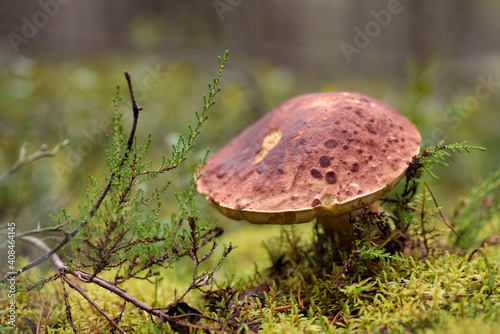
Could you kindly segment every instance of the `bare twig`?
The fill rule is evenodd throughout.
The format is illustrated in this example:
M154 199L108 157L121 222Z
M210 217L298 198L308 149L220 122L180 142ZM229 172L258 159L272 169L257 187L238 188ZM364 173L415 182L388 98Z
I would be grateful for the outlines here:
M337 321L341 313L344 309L344 308L338 312L335 316L330 323L330 326L336 325L335 324Z
M75 334L78 334L77 330L72 320L71 309L71 307L69 303L69 297L67 292L65 288L64 281L62 275L60 277L63 290L64 294L65 308L66 314L66 318L72 329Z
M455 229L452 225L447 222L442 213L440 209L436 199L433 194L427 182L424 182L425 185L429 191L430 194L437 208L442 220L447 226L449 228L460 238L461 238L461 236Z
M305 309L305 307L302 300L301 295L301 281L299 281L298 292L298 298L299 306L302 308L300 309Z
M47 152L47 145L43 144L37 151L30 156L26 157L26 149L29 143L25 142L22 147L21 146L20 155L19 159L16 164L7 171L0 175L0 183L5 182L10 176L16 172L22 167L27 164L36 160L47 157L54 157L61 149L69 144L69 139L64 139L55 146L51 152Z
M125 152L125 156L126 158L132 147L133 142L137 126L138 119L139 115L139 111L141 111L143 107L139 107L136 102L131 80L131 77L128 71L125 71L124 74L126 78L127 81L130 94L132 103L133 115L133 122L131 131L128 138L127 147L127 152Z
M49 309L46 316L46 322L48 321L53 310L54 302L54 296L51 296L50 308Z
M131 272L127 275L122 277L116 277L114 283L117 284L123 283L123 282L141 272L155 265L156 264L161 263L168 259L173 253L175 257L180 258L189 254L189 250L182 252L175 248L171 251L173 252L167 251L159 257L153 259L139 268ZM222 234L223 230L219 227L215 227L205 232L201 237L201 241L198 247L199 249L203 247L210 242ZM171 243L174 244L174 239L172 239ZM175 299L180 299L179 297ZM209 234L213 233L213 235Z
M162 319L163 320L175 323L179 325L196 328L202 328L202 327L185 322L168 315L144 303L129 295L124 291L118 287L113 284L106 281L98 277L95 277L92 282L122 298L124 300L145 311ZM92 276L88 273L78 271L70 272L70 273L84 282Z
M93 307L107 319L109 323L115 327L120 333L125 334L127 333L110 317L110 316L91 299L80 287L65 276L62 276L62 279L71 287L75 290L87 300Z
M37 325L36 332L36 333L40 333L40 329L43 316L44 309L45 305L45 301L43 298L41 301L40 313Z
M425 186L423 190L423 194L422 207L420 212L421 226L421 234L423 239L424 245L426 249L427 253L429 253L429 248L428 244L427 235L425 227L425 216L426 212L425 211L426 197L425 188L426 190Z
M35 229L21 233L16 235L16 238L20 238L22 237L40 233L45 232L57 232L61 231L61 228L67 225L70 222L68 222L55 226L51 227L47 227L41 228L39 227Z
M33 245L46 252L50 252L51 249L41 240L37 238L29 236L25 236L20 238L22 240L32 244ZM61 260L57 254L53 254L49 257L58 271L62 271L66 269L66 266Z

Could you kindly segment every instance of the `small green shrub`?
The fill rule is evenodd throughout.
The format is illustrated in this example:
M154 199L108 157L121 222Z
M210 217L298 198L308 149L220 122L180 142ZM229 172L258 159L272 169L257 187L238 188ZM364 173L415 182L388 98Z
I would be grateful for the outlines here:
M52 282L61 282L65 307L64 319L60 316L53 324L46 316L44 327L47 332L50 327L73 330L74 334L97 325L99 331L118 331L123 333L135 330L136 323L121 320L124 316L126 305L130 304L156 318L156 329L166 328L164 323L169 323L171 328L182 330L210 327L196 325L198 317L183 316L185 312L202 314L185 303L185 296L196 290L203 291L214 279L214 274L234 247L230 244L225 246L214 266L208 266L204 263L212 257L218 246L216 239L224 231L208 218L202 219L195 206L196 173L191 179L189 186L182 194L175 195L179 207L178 212L171 215L170 221L160 220L161 200L170 183L146 193L143 185L175 169L186 160L189 152L193 149L197 138L219 91L219 81L228 57L227 51L223 58L219 58L219 71L213 82L208 84L209 94L203 97L202 113L195 112L197 123L194 127L188 125L189 135L185 138L180 135L169 157L163 156L160 166L154 167L154 162L146 157L152 140L150 135L142 146L135 134L142 108L137 105L129 72L125 72L132 103L133 121L130 132L126 133L121 122L122 114L118 111L122 99L117 88L114 100L113 134L106 137L105 161L109 171L104 177L104 184L100 185L96 177L89 175L90 187L87 191L86 200L80 204L78 218L73 218L68 210L62 209L52 217L56 227L28 231L16 237L41 249L44 255L11 273L1 281L21 274L17 287L19 291L41 290ZM156 284L165 278L163 268L171 268L183 258L188 258L193 263L191 279L184 291L174 293L169 302L163 301L160 308L145 304L140 293L128 293L120 287L132 280L140 280L141 284ZM89 296L80 284L94 285L122 300L122 308L106 307L106 302ZM75 293L88 302L95 314L77 312L78 318L74 318L69 299L70 292ZM50 258L57 269L56 273L48 277L30 276L23 280L29 270L38 266ZM60 237L55 234L57 243L50 248L43 240L32 236L42 232L56 232L63 231ZM40 327L44 306L42 302L39 321L30 312L17 321L23 320L33 331L37 322ZM23 160L1 178L6 179L26 162L43 157L41 153ZM89 320L82 327L82 318ZM57 251L63 255L63 260L58 256ZM203 158L198 164L205 164ZM94 319L97 314L102 318ZM88 307L81 305L82 310Z

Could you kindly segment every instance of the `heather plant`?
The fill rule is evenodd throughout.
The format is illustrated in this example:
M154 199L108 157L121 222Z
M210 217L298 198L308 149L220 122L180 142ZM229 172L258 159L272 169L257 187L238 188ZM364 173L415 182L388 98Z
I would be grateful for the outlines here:
M219 245L216 240L224 231L208 218L202 218L195 206L194 196L197 176L195 171L186 191L175 195L178 205L178 211L172 214L169 221L160 219L162 199L170 184L169 182L147 194L141 186L175 169L186 160L196 141L220 90L219 82L228 57L227 51L223 58L219 58L219 72L208 86L208 95L203 96L202 112L195 111L196 126L188 126L189 133L186 139L180 135L169 157L164 156L158 166L146 156L152 140L151 135L144 141L135 136L142 109L136 102L131 76L126 70L125 75L132 104L133 119L130 132L125 133L118 110L122 99L118 85L114 100L113 133L106 137L104 157L109 171L104 175L104 184L100 184L95 176L89 175L90 187L87 191L86 198L79 206L79 215L74 215L64 208L52 216L56 227L42 228L22 233L16 237L43 251L44 255L3 277L3 283L16 276L23 276L30 270L50 259L56 269L55 274L17 285L18 292L26 292L42 289L51 282L59 282L64 292L65 322L75 334L81 331L75 323L69 301L69 291L75 292L101 314L108 324L99 330L126 333L135 329L120 321L125 311L125 306L129 304L150 314L158 329L165 328L164 323L181 328L210 328L211 324L196 326L189 316L183 315L184 299L193 290L202 291L213 282L214 275L233 248L231 244L223 246L223 251L213 266L204 265ZM163 268L173 268L174 264L185 257L192 261L192 276L184 291L176 291L171 300L160 307L145 304L139 295L126 292L121 286L130 280L139 280L145 284L156 283L163 278L158 271ZM120 311L112 314L86 293L82 285L95 285L119 297L124 304ZM48 155L41 150L28 158L24 158L2 177L2 181L26 163ZM44 239L35 236L42 232L52 232L57 243L53 246L48 245ZM36 333L40 328L40 321L37 329L36 320L29 317L21 318ZM55 155L62 145L68 145L65 140L57 146L50 155ZM101 278L105 273L110 278ZM208 321L217 320L205 317ZM198 162L203 165L205 159Z

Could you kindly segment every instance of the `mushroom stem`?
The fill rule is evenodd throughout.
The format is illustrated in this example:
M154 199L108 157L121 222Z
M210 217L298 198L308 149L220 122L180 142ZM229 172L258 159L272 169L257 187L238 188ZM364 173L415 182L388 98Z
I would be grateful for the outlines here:
M341 216L318 216L317 219L318 223L322 226L325 233L332 241L338 245L338 249L349 251L352 247L352 243L354 240L354 230L352 225L350 222L350 214L346 214ZM354 212L355 215L357 212Z
M365 209L360 209L341 216L330 216L326 215L317 217L317 221L321 224L324 230L326 235L330 237L332 241L338 244L338 248L342 250L352 250L352 244L355 239L354 232L354 228L350 221L350 217L355 216L362 214ZM365 208L372 212L380 212L376 204L372 204Z

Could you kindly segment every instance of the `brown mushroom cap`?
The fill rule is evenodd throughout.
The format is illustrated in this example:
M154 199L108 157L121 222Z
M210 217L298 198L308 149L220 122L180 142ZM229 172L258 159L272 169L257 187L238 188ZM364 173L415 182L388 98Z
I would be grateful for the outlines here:
M391 107L363 94L346 92L325 92L302 95L285 102L245 129L208 160L201 172L201 177L198 182L198 189L217 209L230 218L262 224L291 224L308 222L320 215L340 216L375 202L392 189L401 180L413 156L419 153L421 138L417 127Z

